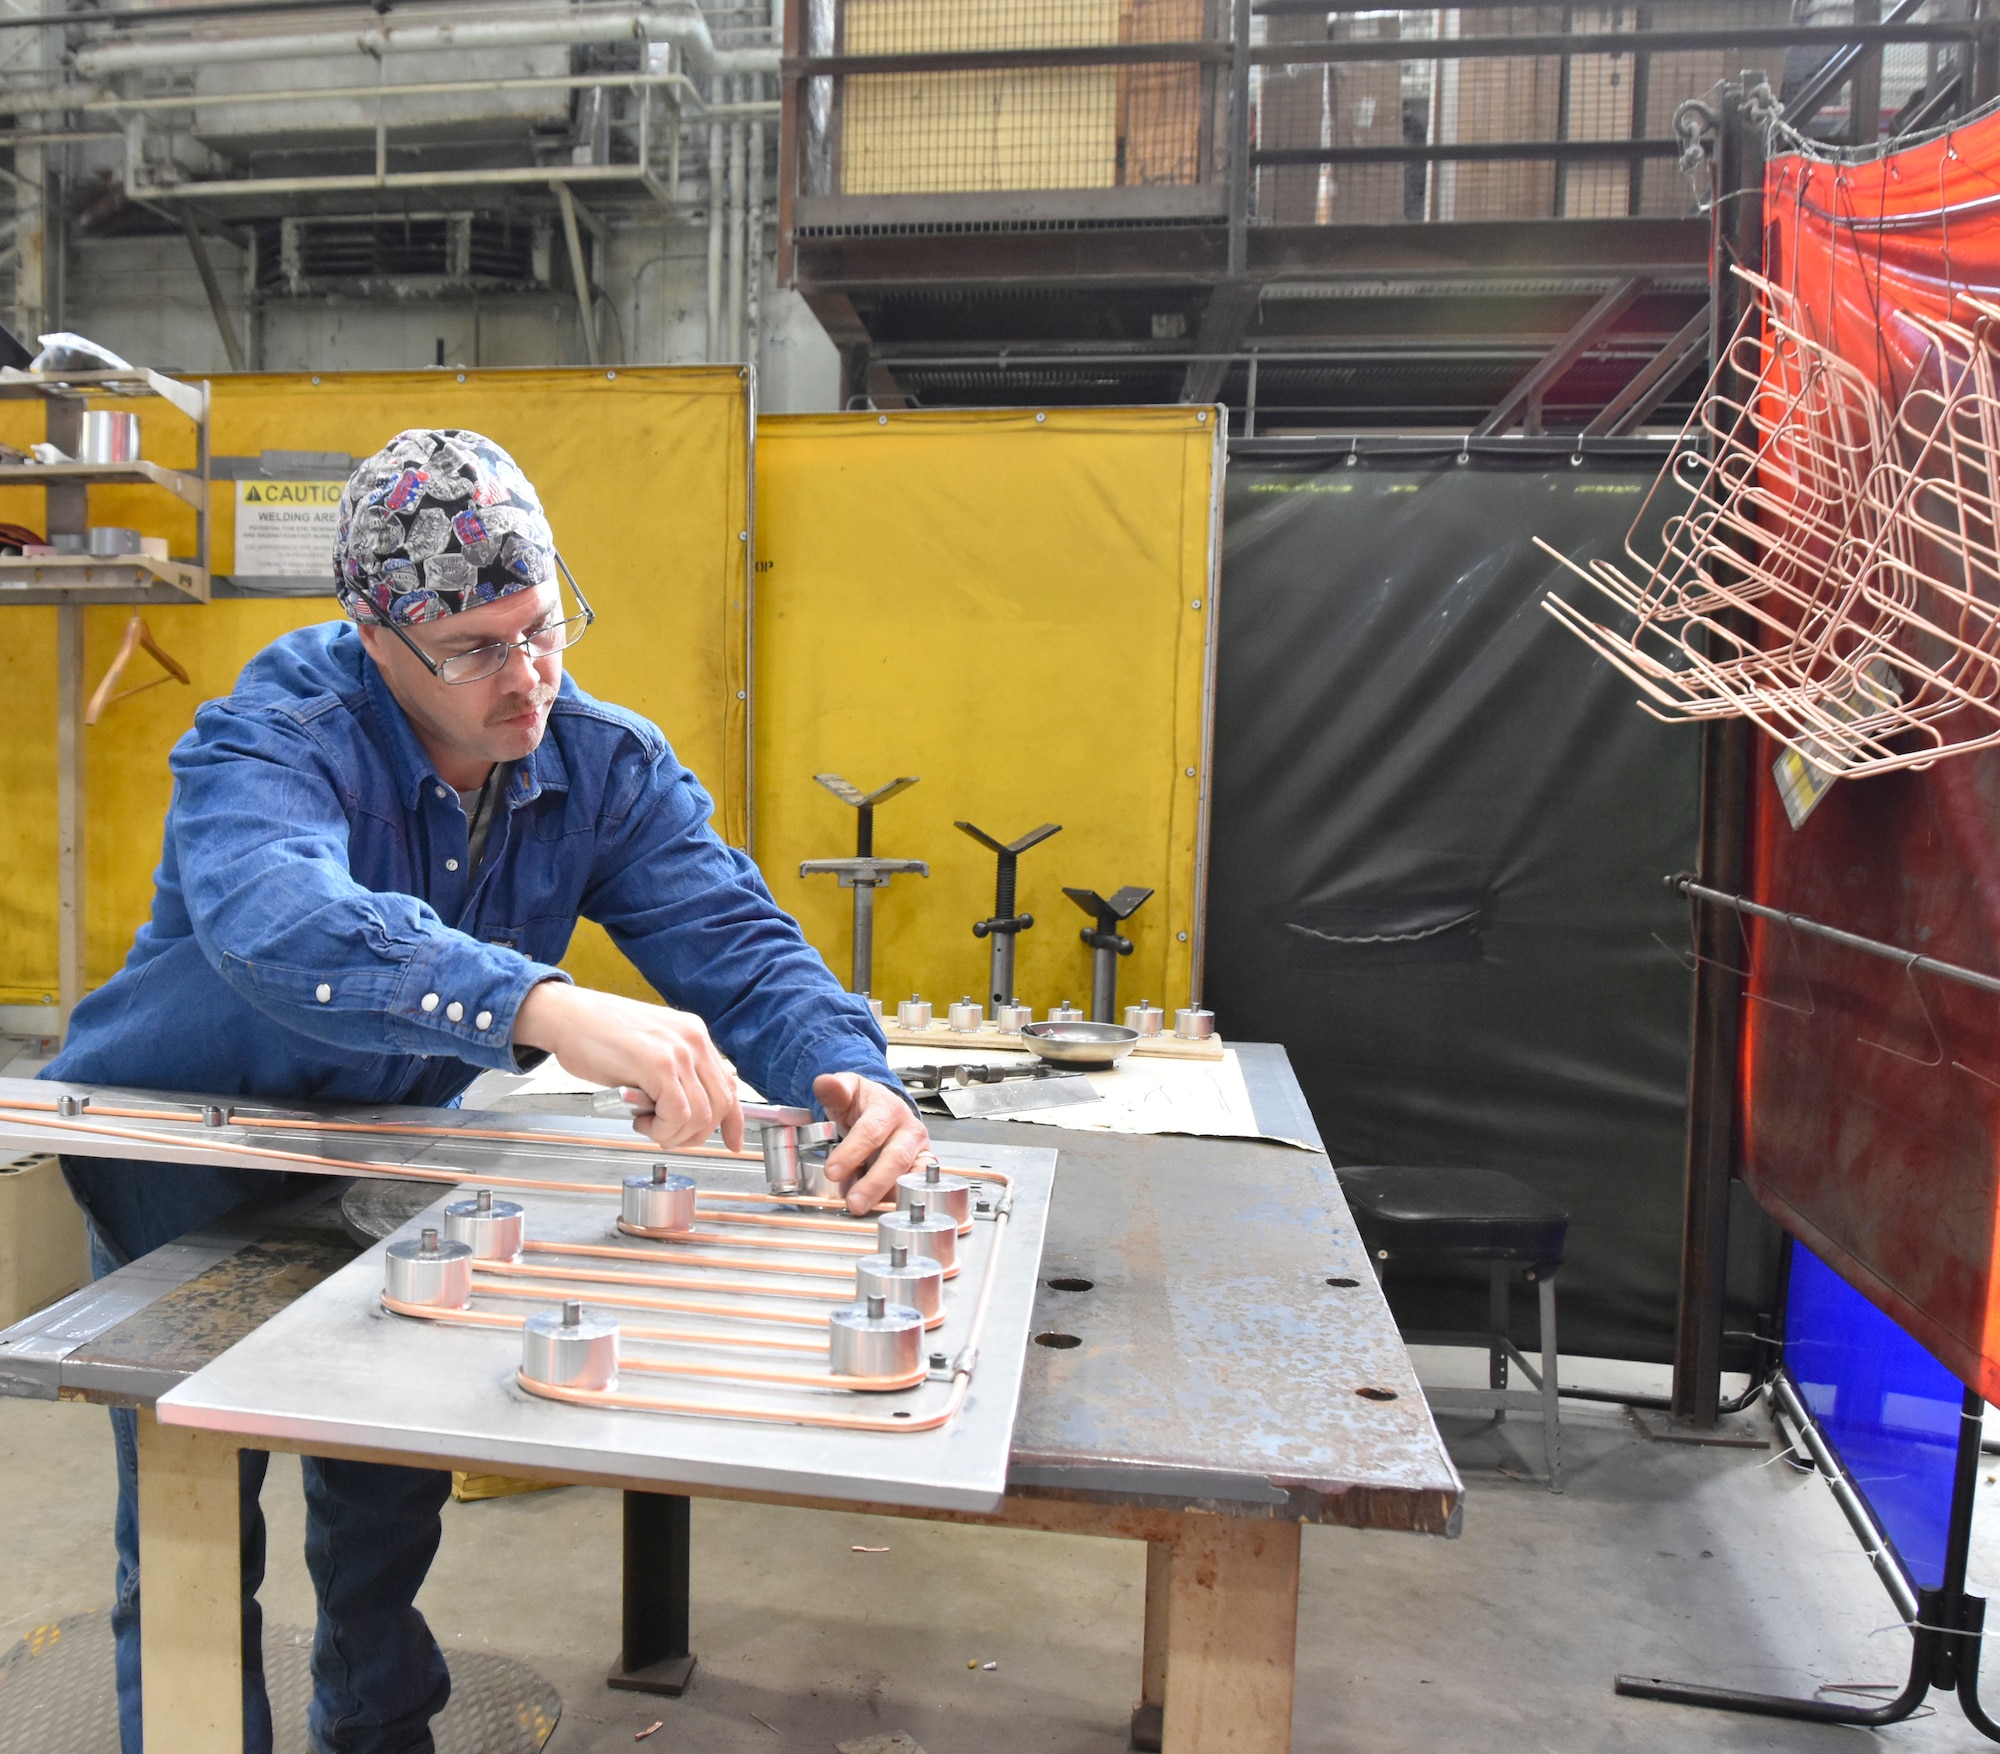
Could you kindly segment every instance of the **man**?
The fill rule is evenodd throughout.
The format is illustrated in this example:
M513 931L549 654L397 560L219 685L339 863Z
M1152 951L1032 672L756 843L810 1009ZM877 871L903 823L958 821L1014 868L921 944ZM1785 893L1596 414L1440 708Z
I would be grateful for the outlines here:
M564 675L562 655L594 617L559 558L537 494L505 451L470 431L406 431L355 471L342 500L334 560L337 595L352 619L287 634L249 664L229 699L205 704L169 761L175 778L152 914L118 976L79 1005L51 1078L290 1100L448 1105L482 1068L520 1070L553 1053L574 1074L643 1093L653 1112L634 1123L664 1149L744 1134L733 1077L715 1041L773 1101L818 1107L847 1130L829 1165L857 1212L887 1193L929 1142L884 1058L884 1040L866 1005L842 991L753 867L707 826L712 803L650 722L584 694ZM426 1754L450 1685L442 1657L413 1601L439 1541L449 1474L307 1458L307 1559L319 1600L309 1730L317 1754ZM97 1271L109 1271L277 1185L267 1174L73 1157L64 1169L90 1221ZM119 1411L117 1663L123 1754L140 1750L139 1579L134 1417ZM245 1742L249 1754L271 1747L255 1591L263 1575L262 1454L243 1458ZM598 920L662 996L665 1008L579 988L556 968L579 916Z

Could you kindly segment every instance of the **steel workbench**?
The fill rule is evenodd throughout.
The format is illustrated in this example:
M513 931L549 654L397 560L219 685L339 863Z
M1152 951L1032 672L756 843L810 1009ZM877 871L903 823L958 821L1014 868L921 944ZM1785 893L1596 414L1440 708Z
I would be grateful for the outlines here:
M841 1502L840 1508L1147 1541L1144 1651L1134 1742L1180 1754L1278 1754L1290 1745L1300 1530L1306 1522L1455 1535L1462 1494L1324 1154L1271 1143L1162 1136L1137 1137L988 1123L933 1123L940 1141L1052 1145L1061 1152L1033 1326L1049 1343L1030 1345L1002 1508L989 1516ZM135 1404L143 1409L354 1257L328 1186L233 1218L167 1247L0 1334L0 1394ZM236 1591L236 1439L154 1421L141 1417L141 1520L146 1532L146 1732L150 1754L214 1753L240 1747L240 1649ZM1318 1137L1281 1048L1237 1044L1262 1125L1287 1137ZM627 1489L628 1516L672 1499L659 1480L629 1480L613 1470L564 1478ZM633 1604L663 1607L658 1578L627 1579L627 1662L637 1666ZM437 1457L349 1449L377 1460L438 1466ZM771 1498L690 1484L689 1493Z

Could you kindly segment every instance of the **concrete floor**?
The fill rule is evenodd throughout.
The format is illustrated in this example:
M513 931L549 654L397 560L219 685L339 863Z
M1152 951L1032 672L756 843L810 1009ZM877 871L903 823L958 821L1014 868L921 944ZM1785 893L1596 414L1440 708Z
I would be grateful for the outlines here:
M1482 1754L1848 1748L1855 1731L1709 1714L1615 1698L1610 1677L1620 1669L1778 1691L1902 1679L1909 1646L1825 1487L1763 1452L1650 1443L1616 1410L1570 1403L1565 1412L1568 1491L1555 1497L1525 1473L1540 1466L1536 1429L1518 1419L1500 1432L1467 1418L1446 1425L1469 1491L1462 1539L1306 1530L1294 1746L1302 1754L1429 1754L1475 1736ZM570 1489L448 1508L446 1540L421 1603L445 1646L493 1650L527 1661L557 1687L565 1706L549 1754L608 1754L660 1719L646 1753L829 1750L840 1740L906 1729L931 1754L1109 1754L1121 1748L1137 1677L1143 1557L1122 1543L703 1502L694 1511L697 1681L679 1702L608 1691L601 1680L618 1642L619 1499L611 1492ZM82 1406L0 1402L0 1650L43 1621L109 1604L111 1452L104 1414ZM274 1530L266 1609L278 1623L310 1623L296 1462L276 1457L265 1494ZM1986 1747L1947 1700L1936 1711L1881 1735L1897 1748L1931 1754ZM1972 1561L1974 1587L2000 1586L2000 1533L1986 1503ZM1606 1382L1607 1367L1581 1361L1564 1374ZM1460 1362L1423 1357L1433 1381Z

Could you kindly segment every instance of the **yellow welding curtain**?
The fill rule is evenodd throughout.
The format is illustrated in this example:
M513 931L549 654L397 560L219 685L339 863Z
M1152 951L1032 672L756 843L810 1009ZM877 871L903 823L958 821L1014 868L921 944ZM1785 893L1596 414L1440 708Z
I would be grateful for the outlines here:
M1061 891L1143 885L1156 892L1126 927L1136 952L1120 964L1120 1002L1186 1003L1199 965L1213 560L1220 458L1214 410L1164 408L1062 412L896 412L767 419L759 423L756 611L755 850L774 891L844 980L851 964L851 895L829 876L799 877L800 860L853 855L856 813L814 782L815 773L836 772L868 792L903 774L923 782L879 810L876 853L928 860L930 877L900 876L878 893L874 989L889 1000L919 990L935 1004L986 991L989 947L970 928L993 913L995 858L952 826L967 819L1005 843L1051 820L1063 832L1021 856L1018 903L1037 923L1019 938L1017 993L1040 1011L1066 997L1088 1007L1091 954L1077 939L1088 919Z
M563 555L600 616L594 632L569 658L581 686L653 718L717 799L717 827L739 845L745 837L745 612L749 543L750 383L734 368L239 375L214 381L213 452L255 459L267 450L369 453L406 426L464 426L487 433L512 452L542 493ZM202 700L227 693L244 663L279 633L338 614L327 600L232 600L142 611L161 643L190 670L193 687L170 683L113 706L85 736L88 980L97 985L117 967L147 911L170 787L165 758ZM0 762L0 1003L41 1003L55 993L56 609L15 607L0 611L0 715L8 729L7 759ZM151 489L92 488L90 520L171 536L176 555L193 551L193 512ZM648 989L594 926L580 930L568 962L581 980L641 996ZM196 464L191 426L160 402L123 403L142 412L145 455L184 468ZM86 688L96 685L132 610L102 605L86 612ZM214 570L233 571L234 481L213 486ZM0 403L0 440L23 445L43 437L38 405ZM40 489L0 489L0 518L41 528ZM152 660L139 655L126 682L146 681Z

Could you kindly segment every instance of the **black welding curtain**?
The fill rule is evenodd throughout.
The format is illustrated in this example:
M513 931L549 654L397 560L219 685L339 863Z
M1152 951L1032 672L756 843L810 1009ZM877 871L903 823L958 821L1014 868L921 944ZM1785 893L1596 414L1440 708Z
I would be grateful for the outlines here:
M1446 452L1432 461L1233 458L1226 490L1206 992L1226 1034L1284 1042L1336 1163L1474 1164L1509 1171L1560 1199L1572 1213L1568 1260L1558 1283L1564 1352L1649 1361L1671 1357L1678 1263L1690 985L1685 907L1662 882L1695 862L1699 732L1660 724L1634 706L1635 690L1541 610L1543 594L1591 595L1532 545L1537 534L1572 556L1616 555L1653 476L1651 463L1544 456L1524 466ZM1483 1280L1462 1274L1389 1282L1405 1327L1472 1329L1484 1319ZM1768 1254L1753 1213L1743 1213L1733 1267L1738 1316L1769 1304ZM1515 1317L1522 1338L1533 1328L1525 1295Z

